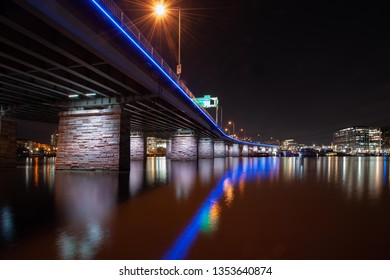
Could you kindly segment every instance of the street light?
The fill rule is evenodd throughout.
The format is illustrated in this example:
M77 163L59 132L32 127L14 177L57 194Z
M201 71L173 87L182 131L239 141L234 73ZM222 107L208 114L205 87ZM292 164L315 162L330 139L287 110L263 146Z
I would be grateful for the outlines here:
M235 135L235 127L234 122L230 121L227 123L230 125L232 125L232 131L233 133L231 134Z
M164 5L162 3L158 3L155 7L155 12L157 16L162 16L166 13L166 9Z
M181 9L180 7L178 8L169 8L172 10L178 10L178 60L177 69L176 73L179 79L182 71L181 60ZM167 12L167 8L164 4L164 2L161 2L155 5L155 14L159 17L164 17Z
M244 141L246 137L246 133L245 130L241 128L240 131L243 132L244 137L243 139Z

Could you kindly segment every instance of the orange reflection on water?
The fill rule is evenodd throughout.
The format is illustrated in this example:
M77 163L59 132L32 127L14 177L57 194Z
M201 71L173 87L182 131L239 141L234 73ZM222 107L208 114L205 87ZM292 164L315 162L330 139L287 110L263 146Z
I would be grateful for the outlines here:
M240 195L244 195L245 185L245 176L241 176L240 178L239 185L239 189Z
M218 203L214 203L210 208L209 217L210 229L212 232L216 231L218 227L218 223L221 213L221 208L219 204Z
M34 163L34 183L35 187L38 187L39 185L39 170L38 166L39 167L38 159L36 156L34 159L33 165Z
M226 205L230 207L232 202L234 199L234 193L233 186L229 178L226 178L223 183L224 199Z

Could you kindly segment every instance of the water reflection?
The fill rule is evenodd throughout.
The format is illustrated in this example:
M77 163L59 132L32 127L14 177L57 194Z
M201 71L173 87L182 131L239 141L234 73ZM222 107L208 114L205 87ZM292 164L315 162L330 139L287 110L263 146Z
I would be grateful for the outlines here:
M387 163L388 158L376 157L325 157L321 158L306 158L302 159L294 158L280 158L280 170L282 170L282 177L278 179L288 182L292 182L298 179L303 182L308 182L315 181L320 184L327 182L328 187L336 187L344 191L346 196L350 199L377 199L382 196L383 186L388 185L387 174L388 170Z
M170 161L163 157L149 157L146 161L140 160L135 160L131 161L130 167L129 180L129 197L133 198L143 192L155 187L167 184L170 179ZM124 185L123 183L118 186L122 187Z
M197 161L171 161L171 173L172 183L174 187L176 195L176 200L184 200L188 198L192 190L195 185L196 172L197 168Z
M229 158L229 163L232 167L221 179L215 188L210 193L185 229L180 235L169 250L163 257L165 259L184 259L192 245L198 236L200 232L211 233L216 231L218 227L218 220L222 213L223 206L231 207L234 199L234 188L238 185L242 185L242 176L244 176L246 181L251 181L260 176L263 178L267 177L276 170L272 168L277 162L277 160L257 159L245 159L242 163L237 159ZM257 166L259 168L253 168L253 166ZM256 161L256 164L251 164ZM240 186L243 188L246 186Z
M205 185L209 184L209 183L212 178L214 171L214 160L212 159L199 159L198 162L198 173L199 171L200 183L201 181L202 185Z
M270 186L282 187L287 184L300 182L307 187L322 185L327 182L328 186L332 188L336 187L338 192L344 192L347 199L359 199L363 198L373 201L381 197L383 188L388 181L382 179L387 177L387 160L380 158L323 158L319 159L275 158L247 158L239 161L229 158L227 162L228 170L222 177L217 185L210 193L184 230L179 236L168 251L162 258L167 259L184 259L200 234L213 234L218 230L220 218L227 209L234 208L234 202L237 194L243 197L247 183L256 182L257 188L264 183Z
M48 187L52 192L54 187L55 181L55 158L51 157L52 158L43 158L36 157L32 158L27 158L18 164L23 164L22 166L25 170L24 174L25 182L25 186L28 188L32 187L35 188Z
M146 177L147 183L148 184L163 184L167 183L167 172L168 168L167 165L167 161L165 157L153 157L147 159L146 163L147 179Z
M142 161L132 161L131 164L130 168L129 183L129 193L130 197L133 197L137 195L140 191L143 185L146 176L145 175L146 171L144 169L144 162Z
M100 249L100 246L110 238L110 219L117 201L118 183L118 179L117 174L105 173L77 172L70 172L62 171L56 173L56 188L55 195L57 208L61 214L63 221L63 225L59 230L57 238L57 244L60 258L65 259L92 259Z
M6 243L12 241L14 234L14 226L13 215L11 210L9 206L1 206L0 204L0 222L1 226L0 230L1 236L1 241L5 242Z
M33 247L51 248L39 253L44 258L79 259L109 258L118 259L157 258L178 259L207 256L203 252L213 252L215 258L270 258L289 252L293 258L302 251L321 250L350 244L350 250L358 246L345 236L357 236L368 248L369 240L385 244L390 230L386 223L390 202L389 169L388 158L376 157L325 157L321 158L220 158L187 162L171 161L164 158L149 158L145 161L131 161L131 172L80 172L56 171L53 159L28 159L16 169L8 170L0 169L0 219L1 257L22 258L37 256L30 253ZM223 242L230 238L235 240L228 248ZM244 240L242 248L234 249L239 243L240 238ZM328 239L333 241L324 245L319 244ZM243 253L229 255L231 251Z

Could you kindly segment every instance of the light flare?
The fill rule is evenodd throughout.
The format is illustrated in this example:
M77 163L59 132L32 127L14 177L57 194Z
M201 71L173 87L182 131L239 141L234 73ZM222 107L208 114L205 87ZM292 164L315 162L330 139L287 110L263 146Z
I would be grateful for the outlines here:
M155 8L155 13L157 16L161 16L165 15L166 11L166 9L163 3L160 3L156 5Z

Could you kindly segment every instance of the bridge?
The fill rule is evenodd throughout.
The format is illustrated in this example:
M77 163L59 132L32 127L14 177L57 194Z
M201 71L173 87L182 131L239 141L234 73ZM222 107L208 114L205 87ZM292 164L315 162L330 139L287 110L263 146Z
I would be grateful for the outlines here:
M146 152L146 137L156 137L167 139L167 157L173 160L187 160L231 156L247 156L250 149L257 150L259 146L272 149L278 146L242 141L231 137L222 130L208 113L196 100L194 95L185 85L113 0L58 0L48 1L26 0L8 0L0 2L0 62L0 166L16 166L16 118L58 124L59 137L56 169L82 169L127 170L131 159L144 159Z

